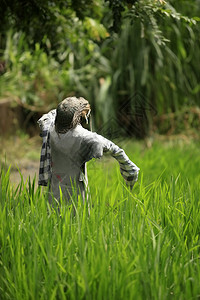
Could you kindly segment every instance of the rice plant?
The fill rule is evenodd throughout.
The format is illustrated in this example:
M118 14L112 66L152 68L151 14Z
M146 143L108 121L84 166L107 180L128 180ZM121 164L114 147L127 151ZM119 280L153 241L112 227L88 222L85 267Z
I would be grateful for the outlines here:
M90 214L88 214L87 205L82 203L81 198L77 203L74 196L71 203L66 204L62 198L59 210L49 206L47 199L47 191L36 187L36 180L24 182L22 175L21 181L17 187L12 186L9 179L9 171L1 170L0 195L0 299L135 299L198 299L200 295L199 232L200 232L199 173L200 165L198 144L167 146L157 143L149 150L145 150L141 144L130 144L126 146L128 154L141 168L139 180L132 191L126 188L120 176L118 165L106 158L103 162L91 162L88 166L90 186L89 198L90 208Z

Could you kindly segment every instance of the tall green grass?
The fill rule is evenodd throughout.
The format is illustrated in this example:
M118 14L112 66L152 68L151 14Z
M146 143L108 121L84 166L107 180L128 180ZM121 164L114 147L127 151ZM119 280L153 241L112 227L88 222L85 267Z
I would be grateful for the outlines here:
M17 188L12 186L9 179L9 171L1 170L0 199L0 299L143 299L198 299L200 295L200 242L200 201L199 172L200 168L199 149L199 144L165 146L158 143L148 150L144 149L142 144L126 144L125 148L131 159L138 164L141 170L138 182L131 193L123 184L117 164L107 158L102 162L90 162L88 166L90 186L90 216L88 215L87 206L74 200L72 204L66 205L63 200L59 212L49 207L45 190L35 187L35 180L23 182L23 176Z

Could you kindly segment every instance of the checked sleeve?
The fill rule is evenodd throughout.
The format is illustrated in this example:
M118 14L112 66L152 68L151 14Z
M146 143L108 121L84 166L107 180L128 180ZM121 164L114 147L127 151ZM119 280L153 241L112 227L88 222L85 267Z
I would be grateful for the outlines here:
M40 136L42 137L42 146L40 158L39 176L38 185L45 186L47 186L49 181L51 180L51 176L52 172L51 167L52 169L51 162L51 158L50 137L50 128L54 125L56 114L56 110L51 110L48 114L44 114L37 122L40 128L41 132Z
M105 147L104 151L109 152L111 156L117 160L120 166L120 170L121 174L125 181L127 186L128 186L132 189L135 183L138 179L138 174L140 169L132 162L126 154L125 151L112 142L111 142Z

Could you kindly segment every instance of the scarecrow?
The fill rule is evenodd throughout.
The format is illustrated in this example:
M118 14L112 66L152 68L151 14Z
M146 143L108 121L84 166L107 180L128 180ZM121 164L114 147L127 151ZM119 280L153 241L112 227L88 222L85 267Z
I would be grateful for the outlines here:
M91 110L88 101L83 98L69 97L60 102L57 108L42 116L38 121L43 141L40 160L39 179L38 184L44 186L49 185L54 199L59 202L62 190L62 195L66 200L70 199L73 193L74 185L76 188L77 194L82 196L83 202L85 198L85 194L88 184L86 163L93 158L101 158L104 153L108 153L119 162L120 171L126 183L131 189L138 178L139 169L128 157L123 150L109 140L94 132L89 131L82 126L83 120L87 123ZM52 202L52 196L49 201Z

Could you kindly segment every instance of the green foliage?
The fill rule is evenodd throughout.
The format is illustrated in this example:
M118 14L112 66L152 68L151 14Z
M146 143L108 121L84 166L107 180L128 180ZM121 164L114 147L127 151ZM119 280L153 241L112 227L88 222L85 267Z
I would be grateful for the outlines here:
M9 97L14 100L19 99L23 103L40 107L46 105L47 107L57 99L58 93L58 87L56 87L59 81L57 79L59 65L57 61L49 56L41 49L39 44L35 44L35 48L32 52L27 46L23 33L16 33L8 32L6 49L4 54L4 58L7 64L7 71L3 77L2 75L1 88L1 97Z
M17 33L13 34L11 30L8 35L6 48L4 54L4 58L6 62L6 73L1 77L0 94L1 98L19 99L22 103L35 106L39 110L47 111L53 107L55 107L57 102L60 101L69 94L78 93L90 99L90 90L92 90L92 86L88 86L88 91L87 88L88 82L93 81L98 82L98 77L100 77L102 72L105 72L106 61L99 53L99 48L96 43L91 40L81 39L76 39L76 33L69 38L74 39L74 48L69 47L65 50L64 45L62 51L58 56L60 63L55 59L53 53L48 55L37 42L33 51L29 49L23 33ZM92 19L87 18L84 23L89 33L94 35L95 39L99 39L106 34L104 27L92 22ZM73 30L78 31L79 23ZM46 44L49 45L49 40L46 38Z
M200 75L198 62L200 53L199 33L200 29L199 20L199 7L197 1L180 1L180 8L176 1L153 1L149 0L131 1L84 1L45 1L41 3L35 1L29 9L33 11L32 25L27 28L25 19L17 30L12 25L13 16L17 15L21 8L21 3L8 4L7 9L12 12L9 18L4 16L9 24L5 29L11 28L6 34L6 43L1 56L1 60L6 62L6 67L0 62L0 68L6 69L2 72L0 87L0 97L16 99L25 105L30 105L36 109L44 111L56 106L59 101L70 95L83 96L90 101L94 115L96 129L101 128L111 120L115 120L115 127L119 128L125 127L125 133L139 137L151 134L155 120L160 115L181 111L188 107L194 107L199 106ZM36 19L37 10L35 6L41 11ZM35 33L41 37L34 38ZM40 25L44 20L44 26Z
M198 38L199 34L199 24L196 24L196 20L183 15L179 13L169 3L159 5L155 2L146 0L137 2L124 12L123 21L120 38L115 41L116 46L111 64L112 72L112 78L110 86L110 90L113 100L112 104L115 108L116 114L127 102L126 109L126 114L138 115L138 104L140 111L143 107L148 117L142 121L140 136L148 134L151 129L152 117L153 113L161 114L180 110L183 105L198 105L199 101L198 97L199 77L196 64L197 58L200 54L199 50L200 46ZM133 117L128 126L134 127L135 120ZM155 109L151 111L148 109L149 103ZM139 105L137 94L141 94Z
M27 35L23 32L17 32L10 30L7 34L7 39L5 48L2 59L6 62L6 72L1 76L0 91L0 98L9 98L14 100L18 99L26 107L31 105L37 110L47 111L53 107L67 95L76 94L82 95L91 100L91 93L94 89L94 85L98 86L98 80L110 67L105 65L107 61L101 54L99 43L108 36L107 30L99 21L88 16L81 20L76 17L75 11L67 9L57 14L57 24L60 24L56 28L59 37L56 48L51 38L48 33L44 35L40 43L35 43L32 50L27 40ZM96 13L100 13L100 9Z
M199 282L200 278L199 255L200 210L199 199L200 194L199 185L199 171L200 165L198 144L164 146L159 143L154 145L150 150L144 150L141 144L130 143L125 147L131 159L135 161L141 169L139 180L131 193L121 183L118 165L106 159L104 163L90 162L89 167L90 196L89 200L91 208L89 217L87 211L87 205L82 205L81 198L78 203L74 200L72 204L61 203L60 212L49 207L45 190L35 187L35 180L24 182L22 177L18 187L12 188L9 179L9 171L1 170L0 191L0 283L1 299L147 299L197 299L200 293Z
M92 16L97 19L101 13L101 8L98 1L84 0L79 1L71 0L66 1L62 0L42 0L44 1L37 0L33 1L29 0L25 1L22 0L18 1L7 0L9 1L1 1L0 7L1 23L1 34L0 49L4 44L4 39L6 32L14 27L17 32L21 31L25 33L26 41L30 46L34 48L35 43L40 43L42 47L46 48L46 44L42 42L44 37L46 35L54 49L57 47L64 35L63 35L65 27L70 27L72 24L74 15L76 15L82 19L86 16Z

